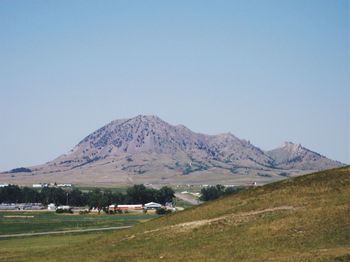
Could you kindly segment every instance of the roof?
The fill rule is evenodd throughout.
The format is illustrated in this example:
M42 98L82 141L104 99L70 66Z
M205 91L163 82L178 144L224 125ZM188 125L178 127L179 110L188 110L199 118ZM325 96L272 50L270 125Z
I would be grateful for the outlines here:
M148 202L150 203L146 203L144 206L148 207L149 206L154 206L161 207L162 205L158 203L152 202Z

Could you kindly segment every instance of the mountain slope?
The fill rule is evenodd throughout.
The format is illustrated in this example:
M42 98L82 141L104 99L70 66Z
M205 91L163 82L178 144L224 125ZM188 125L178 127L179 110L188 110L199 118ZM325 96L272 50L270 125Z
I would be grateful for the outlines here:
M31 250L24 250L15 254L8 252L3 252L0 258L11 258L15 260L27 259L34 261L39 258L55 261L61 260L70 261L97 261L155 261L159 260L166 261L348 261L350 254L350 223L349 219L350 211L349 201L350 197L350 166L346 167L320 172L294 178L251 189L177 213L144 223L127 230L107 234L97 237L93 240L84 241L59 248L43 248L42 246L35 248L35 242ZM54 250L59 256L50 256Z

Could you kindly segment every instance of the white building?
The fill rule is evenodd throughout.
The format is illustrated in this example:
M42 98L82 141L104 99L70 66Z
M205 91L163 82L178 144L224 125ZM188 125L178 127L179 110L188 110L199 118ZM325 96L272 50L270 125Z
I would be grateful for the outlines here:
M57 209L62 210L69 210L72 208L68 205L61 205L57 207Z
M50 203L48 206L48 210L51 211L55 211L56 209L56 205L54 203Z
M158 209L162 207L162 205L158 203L152 202L150 202L144 205L144 209Z
M17 210L19 209L17 205L14 203L0 203L0 210Z
M72 187L72 184L57 184L57 187Z
M50 185L46 183L43 184L33 184L32 187L35 188L40 188L47 187Z
M142 204L132 204L128 205L116 205L118 206L114 209L119 210L142 210L143 208Z

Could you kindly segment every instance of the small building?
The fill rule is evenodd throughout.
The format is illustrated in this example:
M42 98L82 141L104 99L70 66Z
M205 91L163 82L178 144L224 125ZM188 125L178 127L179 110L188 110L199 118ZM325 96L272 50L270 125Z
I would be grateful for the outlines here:
M128 210L128 211L133 210L141 210L143 209L143 205L141 204L131 204L129 205L117 205L115 208L115 210L119 210L123 211Z
M44 209L44 205L43 207L42 203L20 203L22 204L18 204L19 208L19 209L24 210L39 210Z
M0 188L6 187L10 185L8 184L0 184Z
M0 210L17 210L19 209L17 205L14 203L0 203Z
M57 184L57 187L72 187L72 184Z
M71 207L68 205L61 205L56 208L59 210L71 210Z
M37 184L33 184L32 187L35 188L40 188L49 187L49 184L45 183L41 183Z
M116 211L116 207L118 206L113 204L108 206L108 211L112 212L111 211L113 212L114 211Z
M48 206L48 210L51 211L56 211L56 205L54 203L50 203Z
M150 202L144 205L144 209L148 210L151 209L157 209L162 208L162 205L158 203L152 202Z

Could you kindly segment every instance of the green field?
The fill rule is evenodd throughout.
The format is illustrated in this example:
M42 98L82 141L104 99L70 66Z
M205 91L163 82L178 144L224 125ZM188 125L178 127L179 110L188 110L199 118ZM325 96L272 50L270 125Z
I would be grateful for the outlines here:
M10 234L43 232L54 231L60 231L76 229L83 229L94 228L111 227L126 226L133 225L140 222L157 217L157 215L153 214L134 213L122 214L108 215L101 212L101 214L86 214L82 215L76 214L57 214L54 212L0 212L0 235ZM27 218L25 216L34 216Z
M251 189L169 215L138 224L131 228L112 232L32 237L0 240L0 261L169 261L350 261L350 167L346 167L298 177Z

